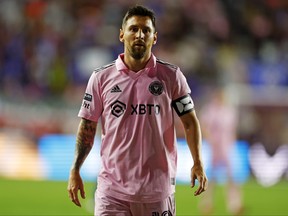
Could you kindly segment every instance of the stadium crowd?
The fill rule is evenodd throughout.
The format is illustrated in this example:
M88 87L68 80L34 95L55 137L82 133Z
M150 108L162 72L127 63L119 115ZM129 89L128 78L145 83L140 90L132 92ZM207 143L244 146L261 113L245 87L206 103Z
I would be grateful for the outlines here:
M0 127L24 127L37 137L49 132L70 133L75 131L75 124L63 124L63 118L68 121L74 121L81 102L83 91L88 78L94 69L115 59L122 50L122 45L118 39L121 18L125 9L135 1L115 0L60 0L1 0L0 5L0 90L1 94L0 113ZM193 96L200 105L205 102L205 96L215 84L226 85L239 85L274 87L287 89L288 83L288 1L282 0L165 0L143 0L136 3L150 6L157 14L158 43L154 50L156 55L166 61L179 65L186 76L191 87ZM256 126L247 120L243 127L242 133L245 139L257 130ZM283 141L288 139L282 134L288 134L287 115L279 136ZM284 116L279 113L279 120Z

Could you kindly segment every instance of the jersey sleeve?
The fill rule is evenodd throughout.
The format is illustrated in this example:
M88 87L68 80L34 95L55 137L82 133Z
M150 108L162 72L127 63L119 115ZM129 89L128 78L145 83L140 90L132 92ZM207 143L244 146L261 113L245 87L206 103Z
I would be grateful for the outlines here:
M173 91L172 100L172 106L178 115L179 116L181 116L187 113L192 111L194 108L194 104L192 99L190 95L191 91L186 79L184 75L178 67L176 73L176 74Z
M97 122L102 113L103 109L103 104L101 98L100 84L97 78L97 73L93 72L93 73L90 77L87 85L80 110L78 114L79 117L87 119L92 121Z

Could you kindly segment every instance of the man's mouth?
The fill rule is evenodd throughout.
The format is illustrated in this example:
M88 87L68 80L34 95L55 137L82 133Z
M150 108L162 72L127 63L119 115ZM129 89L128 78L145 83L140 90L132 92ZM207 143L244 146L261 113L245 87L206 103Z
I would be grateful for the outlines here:
M144 48L145 44L145 43L140 42L136 42L135 44L134 42L134 46L143 46Z

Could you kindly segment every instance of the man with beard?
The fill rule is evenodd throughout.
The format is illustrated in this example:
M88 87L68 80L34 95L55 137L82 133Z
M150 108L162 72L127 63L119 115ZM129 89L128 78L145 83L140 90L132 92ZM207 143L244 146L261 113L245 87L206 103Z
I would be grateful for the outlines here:
M200 126L194 108L193 100L189 95L190 89L183 74L178 67L157 59L152 53L152 46L156 44L157 34L155 27L155 17L152 11L142 6L136 6L129 9L124 18L120 31L119 40L124 43L124 53L119 55L117 60L108 65L95 70L90 77L83 100L83 103L78 115L81 119L77 134L75 157L70 173L68 185L69 198L77 205L81 206L78 196L78 190L80 190L81 198L85 198L84 186L80 174L80 168L92 148L98 119L101 119L102 132L101 155L102 167L98 177L97 188L95 195L95 215L125 215L129 216L154 215L176 215L174 196L177 161L177 147L174 123L174 116L173 107L183 124L187 141L194 163L191 169L191 186L194 187L196 178L200 184L193 195L197 196L207 189L208 181L203 169L203 164L201 154L201 135Z

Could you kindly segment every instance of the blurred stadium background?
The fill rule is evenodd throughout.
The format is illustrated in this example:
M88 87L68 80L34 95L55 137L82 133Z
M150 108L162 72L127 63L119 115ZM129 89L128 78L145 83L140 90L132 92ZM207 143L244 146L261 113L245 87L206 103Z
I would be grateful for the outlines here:
M66 193L66 182L73 155L75 136L79 120L77 116L87 81L93 69L114 60L122 50L122 45L117 38L122 18L128 7L135 3L144 4L152 8L157 14L158 43L153 51L159 57L166 61L179 65L186 76L190 86L197 110L201 110L215 86L223 86L229 98L238 109L239 123L237 130L237 144L231 153L233 160L233 174L238 183L242 185L246 210L245 215L288 215L287 197L288 161L288 11L288 0L141 0L137 1L113 0L20 0L0 0L0 7L0 189L0 215L89 215L93 209L93 194L95 178L99 167L99 136L96 137L95 145L82 170L89 196L83 209L78 209L71 204ZM179 160L177 204L179 215L199 215L197 202L187 184L189 180L189 172L192 162L187 151L180 124L176 123L179 140ZM227 215L224 205L223 190L225 180L219 171L219 184L217 188L217 207L215 215ZM206 168L209 175L209 148L204 142L203 151Z

